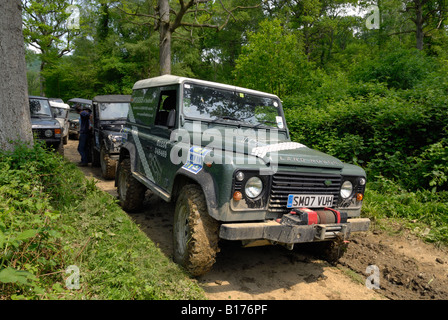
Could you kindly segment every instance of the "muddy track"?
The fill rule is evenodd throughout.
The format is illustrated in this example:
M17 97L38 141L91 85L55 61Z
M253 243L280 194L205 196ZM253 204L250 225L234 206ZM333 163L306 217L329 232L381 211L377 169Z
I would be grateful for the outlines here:
M296 246L292 252L279 246L244 248L235 243L224 242L220 244L221 250L217 256L217 261L210 273L196 279L211 300L259 300L310 300L370 300L374 299L411 300L448 300L448 253L446 249L438 249L432 245L423 243L411 234L402 231L394 236L373 228L367 233L353 236L345 254L337 265L331 265L308 252L304 246ZM143 212L128 214L168 258L173 256L172 238L174 205L166 203L155 196L147 196ZM101 169L89 166L80 168L88 177L96 178L98 188L117 196L113 181L101 179ZM70 139L65 148L65 157L71 162L79 162L79 156L76 150L78 142Z

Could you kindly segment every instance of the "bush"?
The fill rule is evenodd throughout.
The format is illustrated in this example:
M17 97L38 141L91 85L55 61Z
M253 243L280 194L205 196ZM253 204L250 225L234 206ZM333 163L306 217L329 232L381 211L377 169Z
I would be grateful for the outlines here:
M67 176L64 172L64 161L62 157L47 151L38 143L32 148L23 144L17 144L15 152L1 152L0 157L0 249L1 253L0 266L0 285L2 297L18 298L29 297L36 297L43 294L48 283L57 284L62 279L52 271L61 269L64 264L64 247L61 241L61 230L57 222L60 216L60 212L54 208L53 203L62 198L60 192L67 189L62 185L66 183Z
M378 82L386 83L388 88L403 89L409 89L413 87L418 83L427 77L430 72L438 69L437 62L432 58L428 57L419 50L398 48L400 49L385 50L379 53L379 57L374 58L370 57L356 65L354 67L351 73L351 80L356 83Z
M97 189L94 180L87 180L76 166L65 161L60 155L46 151L38 142L33 148L18 144L14 152L0 152L0 299L196 299L204 299L203 291L197 283L191 281L186 273L163 254L157 246L143 233L129 216L121 210L115 198ZM66 288L66 269L73 264L79 269L80 287L77 291Z

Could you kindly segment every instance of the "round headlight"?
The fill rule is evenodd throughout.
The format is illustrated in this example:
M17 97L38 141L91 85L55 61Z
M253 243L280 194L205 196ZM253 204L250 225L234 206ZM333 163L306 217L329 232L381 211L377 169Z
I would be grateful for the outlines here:
M53 135L53 131L51 130L46 130L44 133L47 138L51 137Z
M246 182L245 189L245 194L250 198L254 198L258 197L261 193L263 189L263 184L260 178L258 177L252 177Z
M350 181L346 181L342 184L340 193L342 197L343 198L347 198L351 195L353 190L353 186L351 182Z

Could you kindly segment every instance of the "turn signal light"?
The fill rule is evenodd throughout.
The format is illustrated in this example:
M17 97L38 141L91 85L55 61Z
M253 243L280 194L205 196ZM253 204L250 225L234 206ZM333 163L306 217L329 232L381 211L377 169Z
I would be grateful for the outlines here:
M239 191L235 191L233 195L233 199L236 201L240 201L242 198L242 193Z
M363 199L363 194L362 193L358 193L356 194L356 198L358 201L362 201Z
M61 129L55 129L55 134L61 134Z

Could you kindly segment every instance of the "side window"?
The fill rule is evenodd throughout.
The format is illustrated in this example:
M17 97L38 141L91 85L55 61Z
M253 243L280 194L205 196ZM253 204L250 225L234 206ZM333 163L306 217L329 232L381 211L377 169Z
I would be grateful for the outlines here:
M175 126L176 116L177 92L176 90L163 90L160 94L158 110L156 116L155 121L155 125L161 126L169 128L173 128Z
M134 117L135 123L141 125L150 126L154 124L155 114L156 114L159 98L159 88L146 88L133 91L131 106L132 113Z

